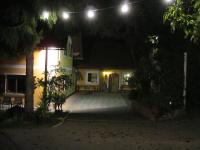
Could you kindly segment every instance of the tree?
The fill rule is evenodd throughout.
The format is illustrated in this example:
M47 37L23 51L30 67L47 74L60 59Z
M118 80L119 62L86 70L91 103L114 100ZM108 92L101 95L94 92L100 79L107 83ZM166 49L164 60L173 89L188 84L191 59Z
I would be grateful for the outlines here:
M187 91L187 100L188 98L187 104L187 108L191 109L191 108L195 106L199 106L199 99L198 101L199 95L199 91L197 90L200 86L198 77L200 73L198 70L200 65L199 61L199 50L200 30L200 0L176 0L173 4L169 6L165 12L164 17L164 22L170 24L173 33L178 32L182 32L185 38L190 40L190 43L186 41L185 47L185 51L188 51L188 58L189 56L188 63L188 72L187 77L188 75L187 84L188 82ZM183 43L179 44L182 45Z
M20 55L26 55L26 82L25 105L25 109L27 113L32 113L33 109L33 97L34 87L33 66L33 52L39 43L42 37L42 32L46 26L41 25L42 18L40 18L40 14L41 10L45 3L45 1L41 0L23 0L17 1L13 0L9 0L1 4L0 15L0 34L1 54L5 56L11 56L16 57ZM52 14L47 22L51 26L55 23L56 19Z
M171 29L173 32L178 29L182 29L184 31L185 37L190 39L191 41L195 43L199 41L200 37L200 0L176 0L172 5L168 7L164 15L164 21L170 23Z
M53 27L57 20L59 12L58 9L62 6L70 3L75 4L74 1L67 3L65 1L61 1L57 2L58 1L38 0L22 0L18 1L14 0L8 0L1 4L0 8L0 36L1 54L6 57L11 56L16 57L20 55L26 55L26 88L25 109L27 113L32 113L33 109L33 93L34 89L33 66L33 51L41 41L43 37L43 33L48 29ZM42 9L45 8L51 12L50 17L46 20L41 17ZM77 6L78 4L74 5Z
M1 19L0 28L0 34L1 54L4 55L11 56L26 55L26 89L25 108L26 112L31 113L33 110L33 92L34 88L33 69L33 51L36 46L39 42L40 38L40 34L37 30L37 19L38 15L37 11L38 1L30 0L23 0L19 1L9 0L1 4L0 15L0 21Z

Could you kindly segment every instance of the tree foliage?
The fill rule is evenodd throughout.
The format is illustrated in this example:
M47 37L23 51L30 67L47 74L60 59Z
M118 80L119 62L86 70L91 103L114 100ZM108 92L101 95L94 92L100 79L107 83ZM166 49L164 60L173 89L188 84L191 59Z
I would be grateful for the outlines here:
M173 32L178 29L182 29L184 31L185 37L190 39L191 41L195 43L199 41L200 37L200 0L189 0L191 1L185 0L176 0L172 5L168 7L164 15L164 20L165 22L169 22L172 30Z
M44 5L50 7L47 2L46 4L44 0L22 0L18 1L14 0L8 0L1 4L0 15L0 35L1 53L6 55L10 55L14 56L23 54L29 52L35 48L40 42L42 35L43 31L46 26L41 26L41 22L45 22L51 27L56 23L57 19L56 15L55 14L55 10L54 8L48 20L44 20L41 16Z
M9 55L15 55L20 53L24 53L33 49L38 42L39 42L40 36L37 31L37 17L36 19L37 13L37 2L32 0L24 0L20 1L8 0L1 4L0 17L1 22L0 23L0 35L1 53Z
M55 104L59 103L62 104L64 103L68 95L67 91L72 85L72 79L71 75L66 74L66 73L62 68L58 67L55 67L57 68L48 74L47 87L47 95L48 96L40 98L42 99L40 106L40 108L42 111L46 111L47 110L49 105L51 102ZM37 81L36 85L43 88L45 87L45 82L44 78L38 78ZM51 73L54 72L54 74Z

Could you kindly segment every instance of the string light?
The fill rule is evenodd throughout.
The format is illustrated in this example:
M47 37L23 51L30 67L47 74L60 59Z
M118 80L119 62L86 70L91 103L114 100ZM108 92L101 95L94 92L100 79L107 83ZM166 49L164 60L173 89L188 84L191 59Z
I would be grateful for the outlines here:
M96 12L98 12L110 9L120 8L120 12L123 14L125 14L129 13L130 9L130 5L136 4L141 2L145 0L137 0L133 2L125 2L120 6L121 5L116 5L108 7L96 9L91 9L91 8L86 11L86 16L89 19L94 19L96 15ZM62 12L62 17L64 20L68 20L70 18L70 14L80 14L85 12L84 10L80 11L66 11ZM42 18L46 20L47 19L49 18L50 14L48 11L44 11L42 14ZM168 3L173 2L173 0L164 0Z
M64 11L62 14L62 16L64 20L68 20L70 17L69 13Z
M125 4L122 4L121 9L120 9L122 14L127 14L129 11L129 5L127 3L123 3Z
M89 19L93 19L95 16L95 10L88 10L87 12L87 16Z
M174 2L174 0L164 0L165 3L170 4Z
M43 11L42 16L45 20L49 18L49 12L47 11Z

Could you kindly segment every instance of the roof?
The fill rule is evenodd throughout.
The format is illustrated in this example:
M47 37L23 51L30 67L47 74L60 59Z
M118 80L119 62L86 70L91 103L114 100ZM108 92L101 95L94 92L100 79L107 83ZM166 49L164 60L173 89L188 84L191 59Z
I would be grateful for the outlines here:
M100 68L104 69L119 68L123 69L133 68L133 64L130 51L129 50L123 40L109 39L92 39L88 38L84 40L83 41L83 51L84 55L83 56L83 60L75 60L74 65L79 68Z

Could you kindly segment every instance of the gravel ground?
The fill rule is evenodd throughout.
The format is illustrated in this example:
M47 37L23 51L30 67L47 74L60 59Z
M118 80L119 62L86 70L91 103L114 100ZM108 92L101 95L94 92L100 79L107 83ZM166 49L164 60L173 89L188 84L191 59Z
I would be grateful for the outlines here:
M142 119L143 118L127 119L120 119L122 120L112 119L105 120L99 119L94 120L92 119L84 119L72 118L66 120L61 126L48 128L19 129L5 129L0 132L0 150L14 149L13 148L21 150L103 150L101 149L110 150L200 150L200 118L172 120L170 121L154 122Z

